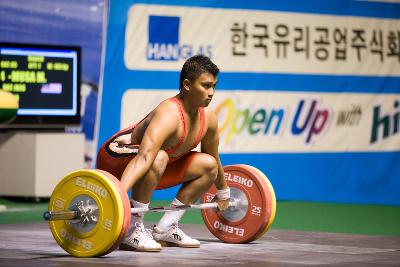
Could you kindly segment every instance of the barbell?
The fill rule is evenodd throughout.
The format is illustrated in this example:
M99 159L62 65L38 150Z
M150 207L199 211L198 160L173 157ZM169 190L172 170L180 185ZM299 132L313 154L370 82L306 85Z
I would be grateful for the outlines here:
M78 257L96 257L108 254L118 247L127 233L130 223L131 214L151 212L166 212L174 210L184 210L200 209L206 226L213 235L222 241L230 243L246 243L256 240L266 233L274 220L276 209L276 202L274 190L269 180L260 170L248 165L232 165L224 167L226 181L231 190L231 196L228 209L222 212L217 211L217 203L212 201L217 193L214 184L201 198L201 204L161 207L131 208L127 194L123 189L119 181L111 174L102 170L94 169L87 169L75 171L64 177L56 186L49 201L49 210L44 212L43 217L48 221L52 234L58 245L71 255Z

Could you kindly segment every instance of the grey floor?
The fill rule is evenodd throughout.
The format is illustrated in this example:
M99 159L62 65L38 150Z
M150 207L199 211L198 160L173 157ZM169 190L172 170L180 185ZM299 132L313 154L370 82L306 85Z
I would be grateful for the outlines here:
M76 267L91 266L140 266L144 267L159 266L177 267L186 266L215 266L219 267L230 266L322 266L400 266L400 238L388 237L292 231L270 230L264 237L255 242L248 244L228 244L222 243L212 236L203 225L181 225L182 229L190 235L201 240L202 245L199 249L165 248L159 253L145 253L122 251L117 250L103 257L86 259L71 257L59 247L54 240L46 223L39 223L35 224L0 225L0 266L72 266Z

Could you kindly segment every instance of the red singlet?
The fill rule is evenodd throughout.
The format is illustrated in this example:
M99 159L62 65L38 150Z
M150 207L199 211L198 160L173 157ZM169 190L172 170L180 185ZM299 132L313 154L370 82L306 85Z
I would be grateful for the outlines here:
M165 150L169 157L168 164L156 189L162 189L174 186L181 183L184 175L192 160L198 152L192 151L200 142L204 134L205 126L204 108L199 108L200 130L194 143L189 150L176 157L170 157L185 141L187 134L186 124L183 107L181 102L177 97L173 97L166 100L167 101L173 101L176 105L180 114L182 126L182 134L177 144L172 147ZM131 147L136 147L135 152L125 153L114 152L110 148L110 144L113 143L116 138L123 135L130 134L137 125L145 119L146 119L148 115L138 123L131 126L120 131L115 134L101 146L97 156L97 168L109 172L120 179L127 165L137 154L138 148L141 144L135 145L128 145Z

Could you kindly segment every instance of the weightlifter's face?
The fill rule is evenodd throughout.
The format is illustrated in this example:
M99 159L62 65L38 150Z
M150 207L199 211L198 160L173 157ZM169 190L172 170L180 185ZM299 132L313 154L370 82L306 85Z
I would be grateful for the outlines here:
M205 107L208 106L211 101L213 97L215 92L215 88L217 83L217 79L213 74L206 72L207 73L203 73L193 82L189 82L191 98L194 101L199 104L199 106Z

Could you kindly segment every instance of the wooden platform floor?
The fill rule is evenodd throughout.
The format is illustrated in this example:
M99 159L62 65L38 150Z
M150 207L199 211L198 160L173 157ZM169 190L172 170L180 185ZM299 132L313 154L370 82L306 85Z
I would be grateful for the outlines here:
M144 267L163 266L170 267L211 266L224 267L245 266L249 267L262 266L361 266L369 267L384 266L400 266L400 237L392 237L357 235L293 231L271 230L262 238L252 243L246 244L230 244L222 243L210 234L204 225L181 225L182 229L193 237L201 240L201 249L165 248L160 253L146 253L122 251L117 250L103 257L85 259L72 257L65 252L56 244L46 223L35 223L31 224L0 225L0 265L9 267L18 266L45 266L72 266L76 267L105 266L139 266Z

